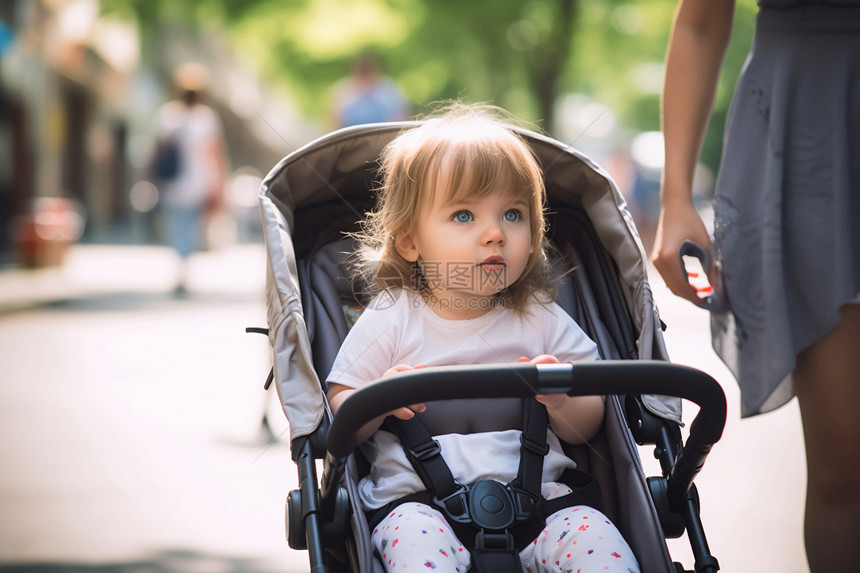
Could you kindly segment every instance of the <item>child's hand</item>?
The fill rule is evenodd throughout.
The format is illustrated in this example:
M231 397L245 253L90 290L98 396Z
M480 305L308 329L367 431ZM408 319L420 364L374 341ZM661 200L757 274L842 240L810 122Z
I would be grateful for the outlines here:
M536 400L547 407L551 429L561 440L570 444L582 444L594 437L602 424L604 413L604 407L603 396L585 396L571 397L564 394L552 394L542 395L535 395ZM530 360L526 357L521 357L518 361L542 364L561 363L558 359L551 355L540 355Z
M537 401L543 404L549 409L560 408L568 398L566 394L551 394L549 395L536 395L535 397ZM519 358L519 362L527 362L535 364L540 364L561 363L554 355L542 354L530 360L524 356Z
M400 419L407 420L412 418L417 413L422 413L427 409L424 403L419 403L404 407L389 412L389 415L392 415ZM382 375L381 379L383 379L402 372L415 369L425 368L425 365L418 365L413 367L405 364L400 364L390 368Z
M524 356L520 357L518 361L521 362L528 362L536 364L561 363L555 356L546 354L542 354L532 359L531 360Z

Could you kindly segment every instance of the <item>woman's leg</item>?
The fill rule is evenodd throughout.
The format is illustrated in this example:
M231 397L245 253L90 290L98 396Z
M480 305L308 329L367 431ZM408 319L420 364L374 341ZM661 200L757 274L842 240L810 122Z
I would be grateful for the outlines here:
M548 518L544 529L534 542L520 553L523 564L528 571L555 572L578 571L588 571L638 573L640 569L631 549L615 526L605 515L593 508L586 506L576 506L558 511Z
M399 506L385 517L374 529L372 536L373 545L387 571L426 571L431 570L435 573L464 573L470 566L470 553L461 544L440 512L426 505L418 503L406 503Z
M799 354L793 376L802 418L806 451L807 471L807 489L805 523L805 538L808 562L813 573L854 570L860 562L860 544L857 539L860 528L860 409L860 305L846 305L842 310L843 320L836 328L812 346Z

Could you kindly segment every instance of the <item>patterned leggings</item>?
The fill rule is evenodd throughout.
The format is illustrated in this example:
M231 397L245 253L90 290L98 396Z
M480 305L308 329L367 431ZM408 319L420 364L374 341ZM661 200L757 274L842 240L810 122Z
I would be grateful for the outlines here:
M548 518L544 529L536 539L519 554L525 570L530 573L544 572L577 573L604 572L639 573L639 566L631 550L617 529L602 513L588 506L577 506L559 510ZM423 571L432 570L436 573L464 573L470 567L470 552L461 545L441 513L427 505L416 503L406 503L399 506L381 521L372 534L372 542L387 571Z

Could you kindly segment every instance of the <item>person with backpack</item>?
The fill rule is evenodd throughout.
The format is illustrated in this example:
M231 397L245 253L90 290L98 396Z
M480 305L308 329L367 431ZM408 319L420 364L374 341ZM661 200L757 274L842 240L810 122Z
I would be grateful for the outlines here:
M153 169L163 210L167 243L175 250L181 261L180 275L177 282L176 294L186 293L187 258L198 250L205 220L220 207L223 196L223 188L227 173L226 145L221 121L217 112L201 100L209 79L206 69L195 63L180 66L174 75L174 83L180 96L162 106L156 117L157 149Z

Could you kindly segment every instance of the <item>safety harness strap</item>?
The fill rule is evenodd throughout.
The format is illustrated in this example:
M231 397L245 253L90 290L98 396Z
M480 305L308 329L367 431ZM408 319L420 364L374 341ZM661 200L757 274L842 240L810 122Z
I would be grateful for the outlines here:
M534 400L524 400L523 409L523 424L521 436L520 461L517 477L511 484L517 496L518 518L523 519L530 515L537 509L537 505L541 498L541 485L544 459L548 452L547 435L548 415L545 406Z
M440 501L449 500L458 510L459 500L464 486L456 481L448 465L442 457L442 450L424 426L416 416L408 420L403 420L390 416L385 421L383 427L393 433L399 438L409 460L426 488L433 492ZM532 513L540 496L543 461L549 450L546 440L546 431L549 418L544 405L534 400L523 400L523 428L520 437L520 463L516 479L510 484L518 493L518 506L521 502L523 507L517 507L517 517L524 517L522 513ZM460 514L456 510L453 517Z
M517 553L540 533L547 516L562 508L580 504L595 505L599 497L599 487L593 477L577 470L567 470L560 479L572 487L573 493L553 500L542 500L541 491L544 458L549 451L547 440L548 415L544 406L536 401L526 399L523 405L523 424L521 436L520 461L517 477L509 484L503 485L492 480L485 480L466 485L458 483L441 454L441 448L418 419L402 420L389 416L382 427L398 436L414 468L427 490L397 500L376 511L372 518L373 525L396 506L409 501L417 501L435 505L443 510L459 539L471 549L473 564L478 572L522 571Z
M468 522L467 489L455 480L448 465L442 457L438 441L434 440L424 426L415 418L403 420L390 416L384 422L383 427L398 436L415 470L425 486L434 496L433 501L438 505L442 505L449 517L455 521Z
M476 536L475 545L471 552L471 564L476 573L523 573L523 569L513 535L508 531L500 533L489 533L481 530Z
M468 500L468 487L456 481L441 454L441 448L416 416L406 421L390 416L385 421L383 427L398 436L411 463L427 489L434 493L434 502L444 507L449 517L455 521L466 523L474 521L469 513ZM546 407L534 400L523 400L523 427L521 435L520 461L517 478L508 486L515 504L514 508L516 521L526 520L534 514L541 499L541 484L544 457L549 451L546 437L548 421Z

